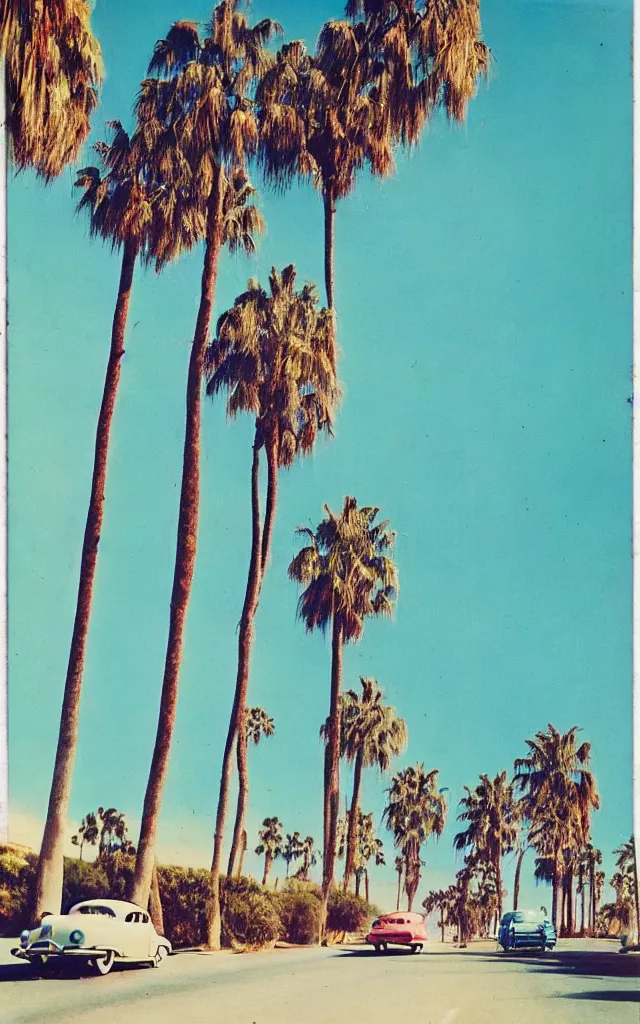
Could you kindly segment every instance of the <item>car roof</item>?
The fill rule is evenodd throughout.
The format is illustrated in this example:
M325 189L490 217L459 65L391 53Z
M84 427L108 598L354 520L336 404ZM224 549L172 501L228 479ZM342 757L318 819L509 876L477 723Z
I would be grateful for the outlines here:
M144 910L140 906L131 902L106 898L104 899L95 899L82 901L77 903L72 906L71 910L77 910L82 907L103 906L112 910L118 915L126 914L132 911L139 911Z
M389 912L379 915L379 920L386 920L398 917L402 917L409 920L416 919L423 919L423 915L419 913L399 910L400 911Z

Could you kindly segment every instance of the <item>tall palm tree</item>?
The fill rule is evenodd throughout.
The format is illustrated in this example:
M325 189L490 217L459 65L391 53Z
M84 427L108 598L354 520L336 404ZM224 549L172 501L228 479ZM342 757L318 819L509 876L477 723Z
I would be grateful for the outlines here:
M268 876L272 865L275 860L283 854L283 839L282 824L277 817L272 817L263 819L262 827L259 833L260 844L255 849L256 854L265 857L264 870L262 881L262 885L266 885Z
M290 865L300 859L302 855L302 847L303 843L300 837L300 833L296 831L292 834L287 834L285 843L281 855L286 864L286 875L289 876Z
M444 943L445 939L445 928L447 921L447 914L450 904L451 895L449 890L431 890L422 902L423 907L427 916L435 910L439 910L440 918L438 924L441 930L441 942ZM398 860L402 863L402 858L395 858Z
M209 918L209 945L219 949L220 937L219 878L232 763L233 745L237 738L239 764L246 773L246 735L242 726L246 704L255 616L267 562L277 503L277 476L279 468L291 466L297 456L311 453L319 432L331 433L339 391L334 370L332 317L319 308L314 286L306 284L299 292L295 289L296 269L291 265L278 274L273 268L267 293L255 280L218 321L217 336L207 355L208 394L227 391L227 413L232 417L243 411L255 415L251 486L252 534L248 576L238 634L238 660L233 704L224 751L216 821L212 873L212 902ZM267 452L268 490L264 527L261 521L259 494L260 453L264 448Z
M406 722L398 716L394 707L383 703L384 696L375 679L360 677L362 691L360 695L351 689L344 694L342 713L342 756L354 766L353 792L348 819L345 872L343 887L346 892L354 868L359 802L363 768L377 766L381 774L388 771L393 757L399 756L406 747L408 739Z
M227 874L231 877L234 873L236 860L240 851L244 829L244 822L248 798L248 770L246 754L247 743L252 742L256 747L263 736L268 737L273 735L275 731L274 721L262 707L245 708L245 740L243 744L237 743L236 748L239 783L238 801L232 846L229 859Z
M446 801L443 790L437 787L439 773L437 769L426 772L423 764L417 764L399 772L392 780L388 793L388 802L383 813L383 819L393 835L396 848L400 849L403 857L405 874L405 889L408 900L408 911L412 909L413 901L420 882L421 848L432 834L437 838L442 834L446 821Z
M356 877L356 895L360 895L359 884L360 877L364 877L365 887L365 900L369 904L369 862L373 858L375 866L382 866L386 863L382 841L376 836L372 813L365 814L359 810L358 815L358 825L356 835L357 846L354 857L354 870Z
M87 167L78 172L77 185L84 190L78 209L89 213L91 235L107 241L113 249L122 249L121 269L111 332L110 345L102 398L96 429L91 490L82 547L76 609L65 682L57 746L48 807L35 883L35 912L38 917L43 910L60 906L62 895L63 845L78 738L78 727L84 664L100 538L102 529L111 429L120 379L122 357L135 264L148 243L151 224L153 186L146 175L138 151L140 137L132 140L118 121L108 123L113 135L110 144L100 143L95 147L101 159L102 169Z
M156 123L149 121L149 131L159 131L166 139L161 165L169 180L185 178L196 187L205 243L200 298L187 376L185 437L170 618L157 731L145 795L138 852L130 897L141 906L147 904L154 863L157 825L168 766L175 717L184 631L196 558L199 509L200 471L201 402L202 379L221 249L226 244L253 252L254 238L263 225L257 210L245 200L243 216L232 218L233 230L228 234L230 209L225 209L225 196L232 169L241 170L257 142L257 127L249 94L255 81L265 69L269 59L264 45L279 27L268 19L251 27L236 0L222 0L213 9L208 36L201 41L196 24L185 22L174 23L165 40L157 42L138 104L139 112L155 111Z
M320 928L324 930L329 893L333 884L339 807L339 771L341 728L341 686L343 645L361 639L366 617L392 614L398 587L398 574L392 555L395 535L386 521L375 523L380 509L373 507L359 507L355 498L346 497L340 514L336 515L325 505L326 516L314 531L301 527L297 532L308 540L291 562L288 575L304 587L299 599L298 614L308 631L319 629L324 632L331 625L332 646L329 732L325 758L324 829L323 839L323 908Z
M30 167L47 182L58 176L64 168L76 160L90 131L90 117L97 105L103 69L100 47L90 28L91 6L87 0L0 0L0 54L3 59L6 84L6 122L12 160L18 171Z
M461 850L472 846L479 854L484 854L494 866L498 899L497 908L498 918L502 917L502 883L501 864L503 855L512 851L518 838L520 803L515 799L513 783L507 782L507 772L502 770L493 780L484 774L480 776L480 781L473 791L465 786L466 796L461 799L458 821L467 822L467 828L454 837L454 849Z
M515 783L524 794L524 811L534 833L538 832L538 845L544 840L549 846L542 851L552 860L552 915L554 926L558 928L558 896L560 877L560 857L563 849L574 844L585 845L589 840L591 812L600 806L594 774L589 770L590 756L590 743L577 744L578 727L573 727L564 735L549 724L546 731L536 733L535 739L526 741L530 756L514 761Z

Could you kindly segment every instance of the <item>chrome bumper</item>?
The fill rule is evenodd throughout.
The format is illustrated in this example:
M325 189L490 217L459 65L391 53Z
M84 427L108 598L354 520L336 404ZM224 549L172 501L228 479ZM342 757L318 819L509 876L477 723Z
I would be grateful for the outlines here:
M108 955L108 951L103 949L99 950L85 947L69 946L61 946L53 942L48 942L47 944L35 945L26 948L18 947L12 949L11 954L16 957L27 961L39 956L50 957L75 957L88 959L91 958L97 958L101 959Z

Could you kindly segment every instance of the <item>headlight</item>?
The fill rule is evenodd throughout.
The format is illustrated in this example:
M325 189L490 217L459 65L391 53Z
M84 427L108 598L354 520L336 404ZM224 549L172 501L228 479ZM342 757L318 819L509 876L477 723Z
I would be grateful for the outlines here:
M23 930L20 935L20 942L22 947L26 947L28 943L30 934L29 930Z
M70 933L70 942L77 945L81 945L84 941L84 934L79 930L75 930Z

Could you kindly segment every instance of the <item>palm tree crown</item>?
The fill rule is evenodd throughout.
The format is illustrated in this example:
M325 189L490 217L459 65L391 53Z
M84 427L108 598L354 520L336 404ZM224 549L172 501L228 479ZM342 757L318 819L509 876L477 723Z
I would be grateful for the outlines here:
M7 126L13 162L19 171L31 166L41 178L50 181L77 158L90 130L90 117L98 102L98 91L103 73L101 49L90 27L91 7L87 0L2 0L0 7L0 53L4 60L7 90Z

